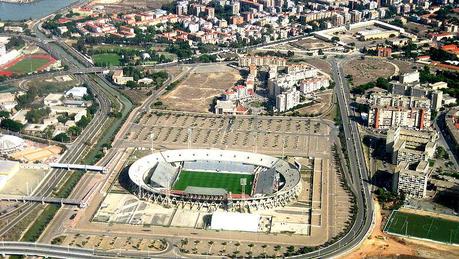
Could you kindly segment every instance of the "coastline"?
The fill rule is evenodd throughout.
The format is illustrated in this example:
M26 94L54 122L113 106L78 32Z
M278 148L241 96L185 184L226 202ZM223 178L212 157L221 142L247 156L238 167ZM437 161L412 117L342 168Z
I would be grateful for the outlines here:
M38 0L0 0L0 4L2 2L6 3L21 4L26 4L31 3L36 1Z

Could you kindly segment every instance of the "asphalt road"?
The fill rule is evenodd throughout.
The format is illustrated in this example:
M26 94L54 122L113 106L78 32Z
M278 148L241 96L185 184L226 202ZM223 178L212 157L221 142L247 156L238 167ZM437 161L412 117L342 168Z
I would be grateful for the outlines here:
M436 120L434 120L434 127L437 132L438 132L439 136L439 142L440 146L443 146L448 154L450 159L453 163L456 169L459 169L459 164L458 159L459 159L456 155L452 150L454 150L454 142L448 132L445 119L445 112L441 112L438 116Z

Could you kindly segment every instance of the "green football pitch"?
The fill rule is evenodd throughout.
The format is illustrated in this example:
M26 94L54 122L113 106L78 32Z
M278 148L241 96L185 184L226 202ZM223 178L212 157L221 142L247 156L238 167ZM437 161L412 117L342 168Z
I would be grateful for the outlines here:
M459 244L459 222L428 216L405 213L397 211L394 211L391 215L386 224L384 230L388 233L390 233L436 241L446 243L450 243Z
M221 188L233 194L242 194L242 188L240 184L240 178L247 178L247 184L245 187L245 194L250 194L251 192L253 180L254 176L250 174L238 174L224 173L210 172L188 171L181 171L172 189L179 190L185 190L189 186L199 187L216 188Z
M47 59L35 58L25 58L7 69L7 71L12 71L10 72L21 74L30 73L35 71L50 62L51 61Z

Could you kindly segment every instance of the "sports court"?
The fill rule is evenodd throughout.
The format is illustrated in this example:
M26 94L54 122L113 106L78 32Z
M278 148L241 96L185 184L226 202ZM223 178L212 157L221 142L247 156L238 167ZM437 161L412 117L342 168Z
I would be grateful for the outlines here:
M241 178L246 178L245 194L250 194L252 189L252 185L254 177L252 174L243 174L225 173L211 172L189 171L181 171L173 187L174 190L178 190L183 191L189 186L211 188L218 188L225 189L228 193L230 192L233 194L242 194L242 189L240 181Z
M427 239L444 243L453 244L459 244L459 222L425 215L420 215L394 211L389 218L384 229L385 232L394 234L423 239Z

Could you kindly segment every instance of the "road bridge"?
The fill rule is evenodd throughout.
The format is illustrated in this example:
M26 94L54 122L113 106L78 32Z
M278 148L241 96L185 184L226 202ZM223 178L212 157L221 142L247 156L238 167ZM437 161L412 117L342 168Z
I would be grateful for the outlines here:
M0 201L27 202L48 203L52 204L69 205L77 206L81 208L86 208L87 204L81 200L52 197L34 196L2 196L4 197L0 197Z
M98 172L105 173L106 169L106 168L101 166L87 165L78 164L58 163L51 163L50 162L49 167L59 169L75 170L94 171Z

